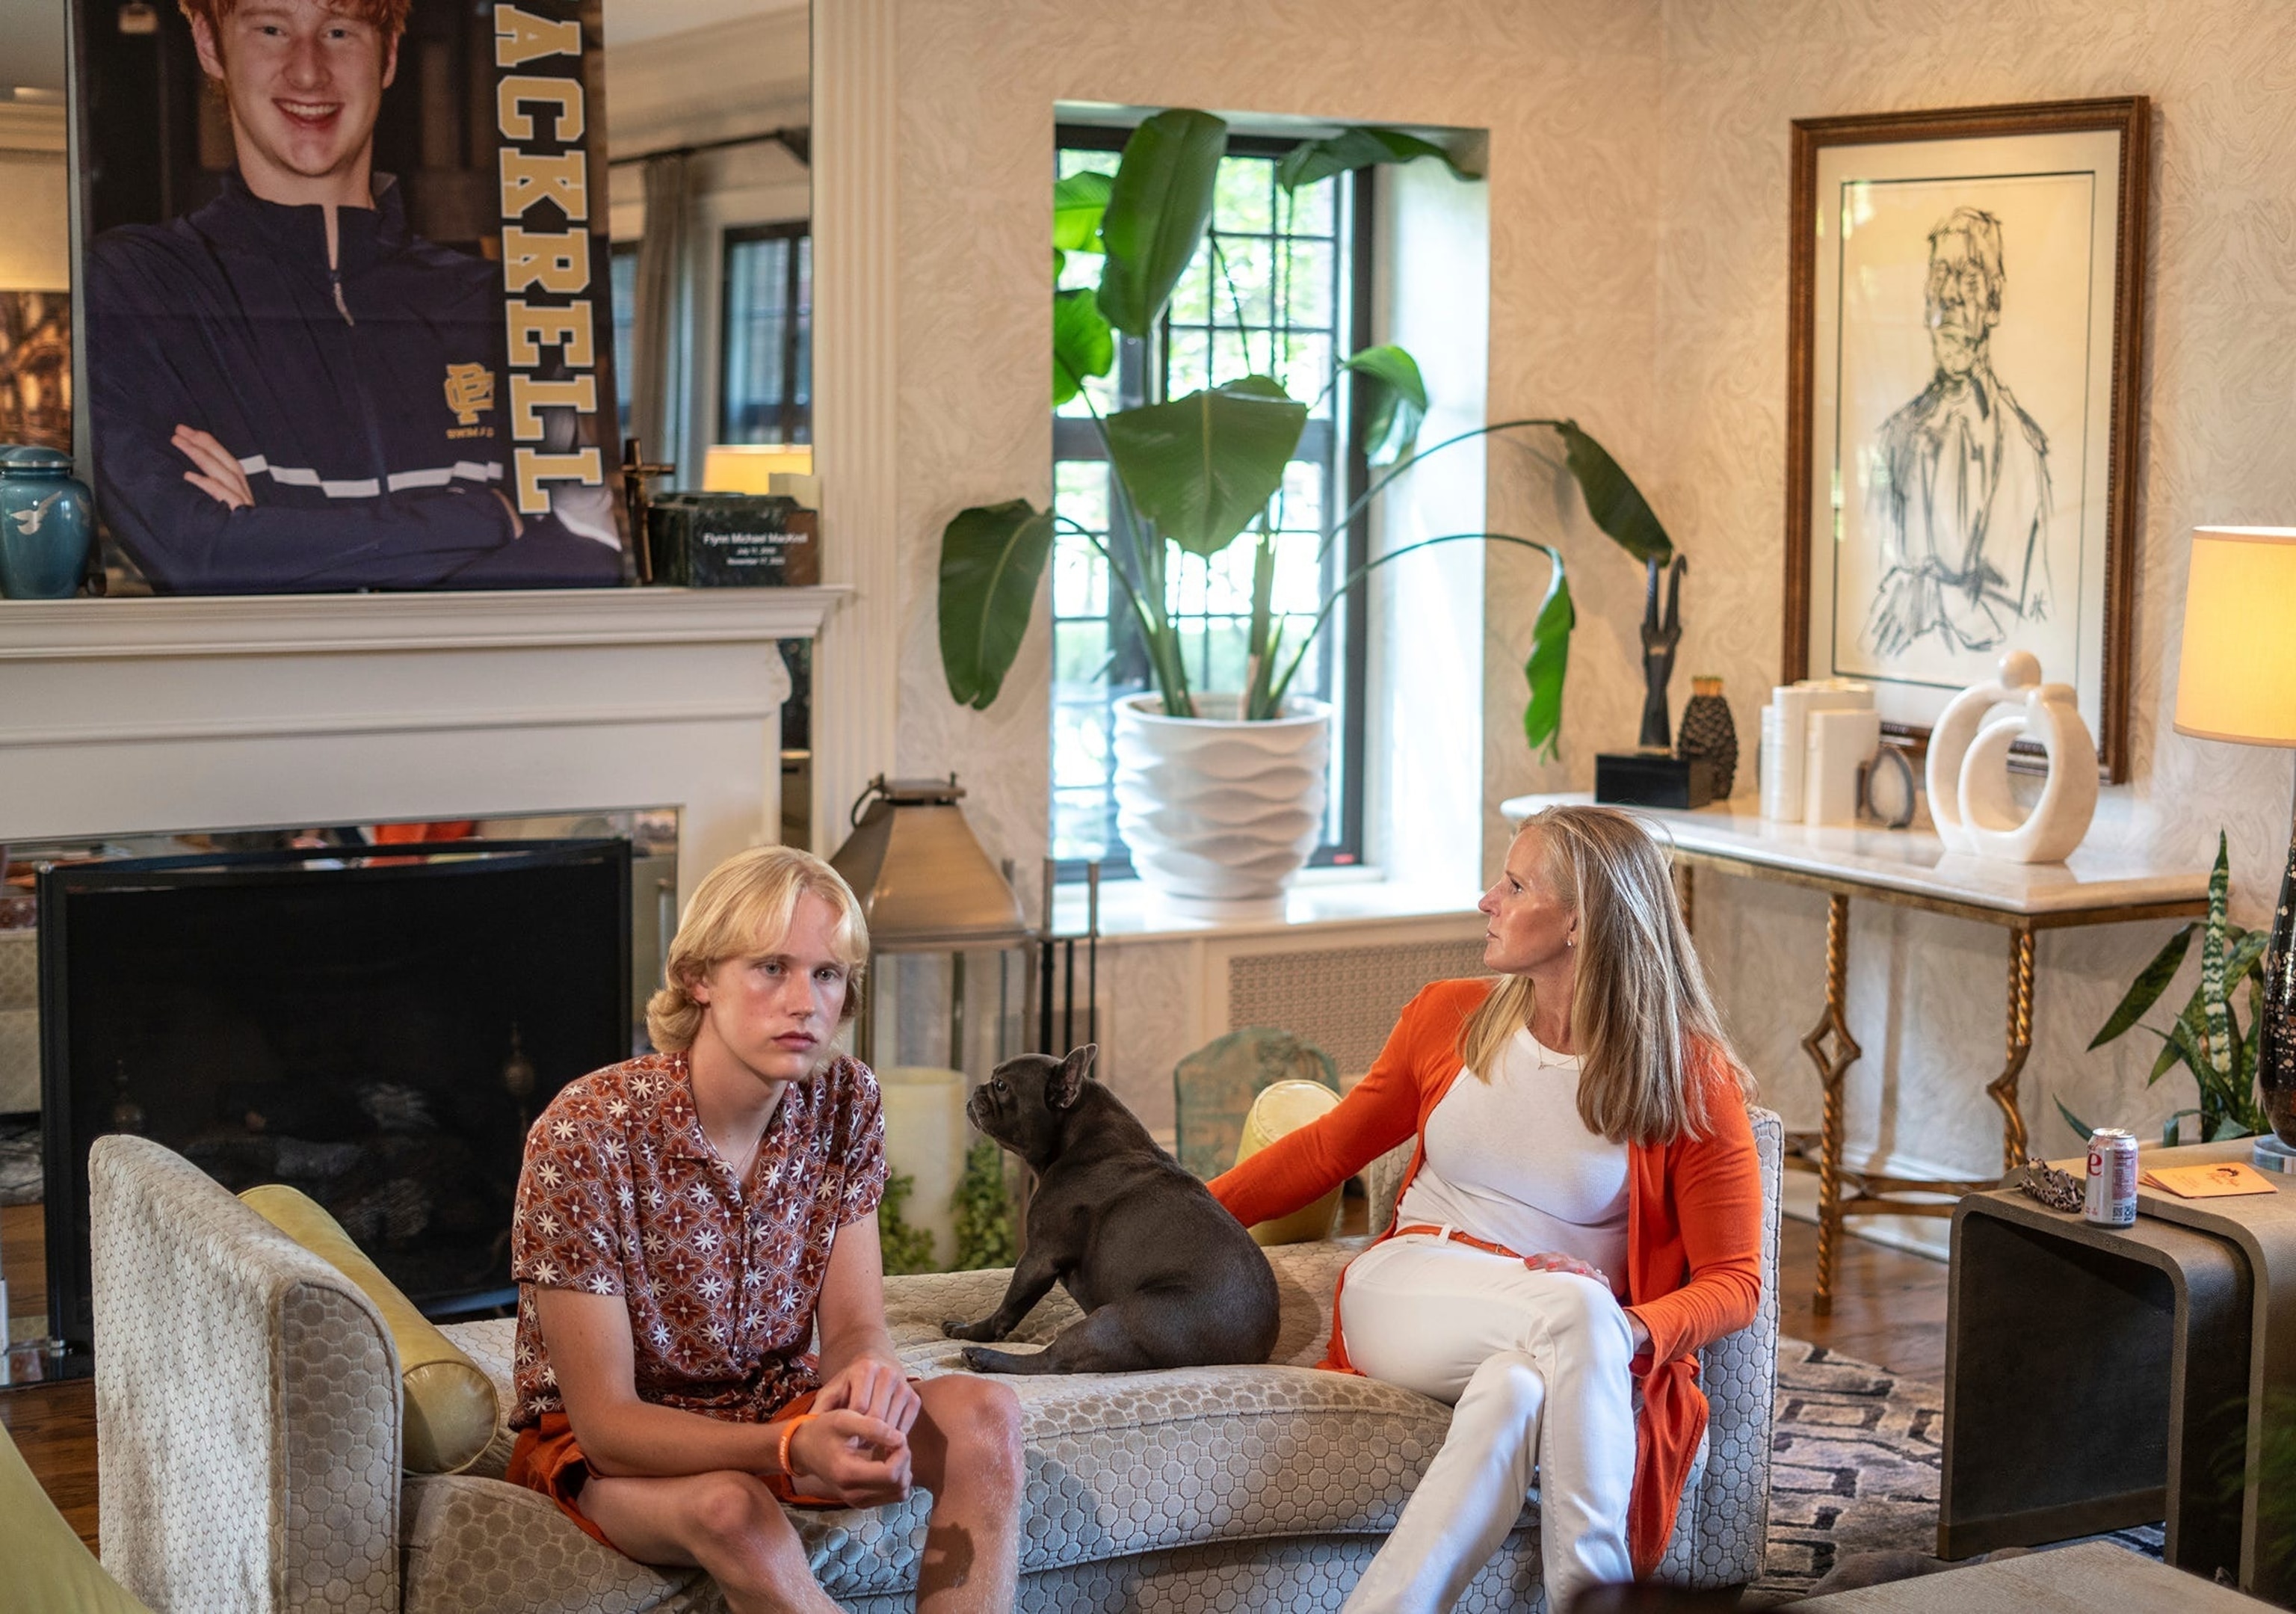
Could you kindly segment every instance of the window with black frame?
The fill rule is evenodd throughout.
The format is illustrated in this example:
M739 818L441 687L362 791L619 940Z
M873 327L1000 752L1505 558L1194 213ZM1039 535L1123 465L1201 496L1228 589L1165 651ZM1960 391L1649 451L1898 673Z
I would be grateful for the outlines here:
M740 444L810 443L810 313L811 272L809 225L801 220L726 230L724 237L723 352L718 442Z
M1373 169L1343 174L1286 193L1275 183L1275 164L1297 142L1232 136L1222 161L1208 239L1175 292L1164 327L1148 341L1119 336L1115 367L1054 412L1054 511L1103 540L1114 515L1111 468L1093 416L1182 395L1250 373L1270 374L1313 407L1275 506L1276 567L1274 605L1292 644L1308 633L1322 599L1367 553L1367 526L1361 517L1324 543L1325 523L1363 490L1367 473L1347 418L1351 388L1334 384L1341 359L1370 344L1369 243ZM1063 523L1054 548L1051 841L1064 877L1080 877L1085 861L1098 858L1111 878L1129 873L1129 858L1116 825L1111 702L1150 688L1144 648L1095 543ZM1354 864L1362 855L1365 630L1357 600L1349 598L1325 624L1292 688L1332 704L1331 780L1320 864ZM1183 630L1190 681L1199 691L1239 690L1245 681L1254 544L1248 534L1209 561L1175 552L1167 605ZM1115 171L1128 130L1062 128L1058 174ZM1062 288L1096 284L1100 259L1071 253L1059 282Z

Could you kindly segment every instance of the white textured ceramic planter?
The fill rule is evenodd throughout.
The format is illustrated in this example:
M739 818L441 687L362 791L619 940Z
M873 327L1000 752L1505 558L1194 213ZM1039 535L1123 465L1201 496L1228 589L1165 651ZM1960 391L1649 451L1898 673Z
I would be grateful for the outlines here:
M1320 843L1326 800L1330 707L1300 696L1288 700L1284 717L1263 721L1237 721L1238 696L1196 696L1198 719L1165 717L1160 696L1143 694L1117 701L1114 723L1115 791L1121 832L1139 877L1152 892L1192 904L1262 903L1281 898L1284 885Z

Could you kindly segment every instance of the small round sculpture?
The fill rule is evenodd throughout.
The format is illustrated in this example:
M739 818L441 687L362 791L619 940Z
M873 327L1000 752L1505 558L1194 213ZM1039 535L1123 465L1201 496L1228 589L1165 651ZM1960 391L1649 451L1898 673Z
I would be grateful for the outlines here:
M1993 859L2029 864L2061 861L2080 844L2093 819L2098 795L2097 759L2092 737L2079 712L2071 686L2047 682L2027 693L2022 714L1999 714L1986 724L1964 754L1958 782L1958 807L1962 832L1972 853ZM2010 791L2007 765L2010 747L2021 738L2038 740L2047 756L2048 772L2040 795L2030 812L2021 816Z
M1931 731L1925 767L1925 785L1937 834L1949 852L1972 852L1975 848L1963 829L1959 803L1964 760L1988 712L2000 704L2022 700L2027 691L2041 684L2041 668L2037 657L2025 651L2012 651L2000 657L1997 679L1972 686L1954 697Z

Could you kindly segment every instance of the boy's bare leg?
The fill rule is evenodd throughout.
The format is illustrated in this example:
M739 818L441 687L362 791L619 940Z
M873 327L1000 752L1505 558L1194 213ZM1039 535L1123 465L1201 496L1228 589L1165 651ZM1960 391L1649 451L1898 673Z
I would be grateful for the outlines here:
M916 1388L923 1406L909 1435L915 1482L934 1496L921 1569L916 1607L919 1614L1008 1614L1015 1603L1024 1473L1021 1410L1014 1394L1004 1385L964 1374L930 1379Z
M625 1554L644 1563L699 1567L709 1572L724 1593L729 1614L839 1614L838 1606L822 1591L811 1574L803 1545L776 1499L757 1477L735 1470L678 1478L587 1478L578 1498L582 1510Z

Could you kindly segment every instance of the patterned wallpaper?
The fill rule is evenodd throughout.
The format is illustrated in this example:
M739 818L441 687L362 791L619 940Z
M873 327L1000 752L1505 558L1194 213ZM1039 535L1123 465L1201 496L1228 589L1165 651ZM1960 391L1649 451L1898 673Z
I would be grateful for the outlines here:
M1789 125L1795 117L2144 93L2154 99L2154 177L2140 477L2132 785L2106 792L2092 837L2204 866L2220 825L2230 834L2238 919L2261 923L2288 844L2291 753L2185 739L2169 728L2188 531L2201 522L2296 522L2296 459L2285 452L2296 402L2287 367L2296 333L2296 119L2280 68L2228 69L2296 60L2296 11L2276 4L1980 3L1976 0L1670 0L1662 9L1662 122L1654 416L1668 456L1648 490L1693 557L1681 668L1723 673L1742 736L1749 734L1780 655ZM2006 933L1927 915L1853 904L1851 1019L1867 1056L1851 1082L1852 1140L1972 1173L1997 1159L1998 1124L1981 1083L1999 1069L2005 1009ZM2046 935L2039 939L2035 1048L2024 1078L2024 1110L2038 1143L2059 1155L2075 1147L2052 1098L2093 1124L2147 1123L2194 1101L2182 1073L2144 1085L2156 1044L2139 1035L2093 1054L2087 1040L2170 927L2155 923ZM1701 885L1701 937L1735 1033L1774 1101L1796 1123L1816 1116L1818 1085L1795 1041L1818 1017L1824 902L1815 894L1709 877Z
M2295 392L2280 332L2296 328L2296 116L2278 67L2229 73L2224 63L2296 62L2296 8L2260 0L1264 0L1244 11L1211 0L1136 8L1038 0L908 0L899 13L899 508L903 588L898 767L964 775L970 818L991 852L1032 868L1044 842L1047 646L1040 623L994 712L961 712L947 699L934 642L933 588L939 526L961 505L1048 490L1046 198L1055 101L1173 104L1490 129L1492 414L1574 414L1628 465L1692 559L1679 671L1720 673L1747 738L1779 657L1789 121L1805 115L2135 93L2154 96L2156 158L2140 497L2133 785L2106 793L2095 836L2203 862L2220 823L2231 833L2241 918L2259 922L2287 840L2290 755L2183 739L2168 728L2186 534L2195 523L2296 521ZM1998 1134L1980 1085L1998 1066L2006 946L2000 931L1866 904L1853 927L1852 1022L1867 1051L1850 1111L1854 1139L1972 1173L1997 1157ZM1586 787L1594 751L1634 731L1640 577L1582 518L1554 466L1521 444L1491 455L1490 525L1565 543L1580 610L1562 763L1534 764L1520 739L1521 664L1544 564L1512 549L1489 561L1485 694L1487 858L1498 849L1497 801L1527 789ZM1824 903L1812 894L1708 877L1700 893L1701 936L1735 1035L1791 1124L1814 1124L1817 1088L1795 1041L1817 1015ZM2146 1091L2147 1048L2082 1050L2120 991L2165 934L2159 926L2045 935L2025 1110L2045 1146L2070 1148L2051 1096L2095 1121L2152 1122L2189 1098L2180 1076Z

